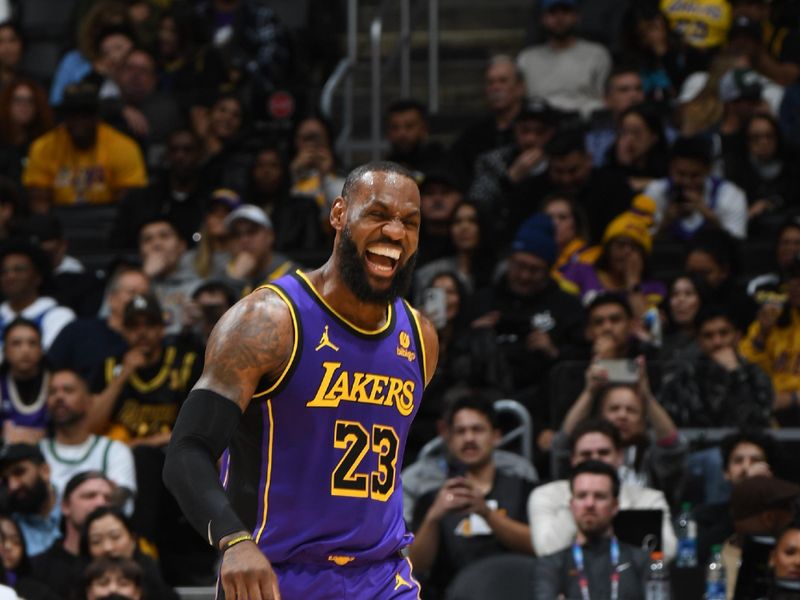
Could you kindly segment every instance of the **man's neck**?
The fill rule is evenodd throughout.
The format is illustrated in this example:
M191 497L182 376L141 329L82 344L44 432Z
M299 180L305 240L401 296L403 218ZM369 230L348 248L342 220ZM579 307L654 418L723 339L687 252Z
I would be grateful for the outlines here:
M467 478L478 484L479 488L487 493L490 491L494 483L496 468L492 459L484 465L469 469L467 473Z
M494 113L496 128L501 131L509 128L520 111L522 102L518 101L510 106L498 111Z
M65 519L66 523L65 528L65 534L62 545L65 551L71 555L76 556L80 555L80 532Z
M191 193L194 189L196 185L196 181L195 177L179 177L171 173L169 177L169 186L171 191L181 193Z
M579 529L576 535L575 542L580 546L590 543L596 542L611 537L613 530L610 526L603 532L598 533L592 532L584 532Z
M12 310L16 313L20 313L24 310L30 306L37 300L38 297L35 293L30 295L21 296L14 299L9 299L9 305Z
M385 324L388 314L389 303L373 303L365 302L359 299L337 273L340 267L335 263L335 259L331 259L319 270L311 273L309 277L314 287L322 298L348 321L361 328L372 330L377 329Z
M83 443L89 438L90 434L85 419L73 424L56 428L54 438L57 443L65 445L79 445Z
M572 35L567 37L561 38L550 38L547 42L551 49L556 50L564 50L569 48L573 46L577 41L577 37Z

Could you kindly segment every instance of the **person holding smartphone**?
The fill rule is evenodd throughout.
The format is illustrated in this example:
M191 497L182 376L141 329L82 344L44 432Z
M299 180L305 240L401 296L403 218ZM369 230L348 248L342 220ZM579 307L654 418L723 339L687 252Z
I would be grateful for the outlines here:
M448 478L440 488L423 496L417 503L412 524L415 538L409 549L409 557L417 574L427 575L427 587L443 592L456 573L471 563L488 556L510 552L532 554L530 530L527 523L526 501L534 485L528 480L499 470L494 460L494 450L501 436L492 402L480 395L470 394L457 399L447 412L445 438L450 461Z

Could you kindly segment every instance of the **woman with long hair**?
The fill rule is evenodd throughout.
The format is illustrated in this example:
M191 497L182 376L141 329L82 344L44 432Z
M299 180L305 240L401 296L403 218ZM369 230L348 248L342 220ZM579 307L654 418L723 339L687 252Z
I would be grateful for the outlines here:
M496 262L495 254L490 236L491 229L486 216L478 204L469 200L464 200L453 211L449 227L451 243L455 251L452 255L431 262L418 269L415 275L415 286L417 290L425 289L436 274L443 272L455 272L468 293L472 293L491 284Z
M623 111L618 120L618 134L614 143L606 154L605 169L617 171L626 176L630 187L636 192L641 192L652 180L668 176L668 147L661 116L653 107L646 105L635 105Z
M0 515L0 558L2 562L4 576L0 581L13 588L24 598L28 600L57 600L60 596L48 588L46 584L37 580L32 577L30 559L27 552L23 535L18 525L14 519L6 515Z
M0 173L17 181L21 179L23 163L27 156L30 144L37 138L51 129L54 123L53 111L50 107L45 90L35 81L27 79L18 79L4 86L0 94Z
M663 305L664 309L664 318L662 344L660 355L663 360L682 358L690 359L696 356L699 351L695 325L695 318L702 308L708 301L711 292L706 282L700 277L691 273L685 273L676 277L669 285L667 298Z

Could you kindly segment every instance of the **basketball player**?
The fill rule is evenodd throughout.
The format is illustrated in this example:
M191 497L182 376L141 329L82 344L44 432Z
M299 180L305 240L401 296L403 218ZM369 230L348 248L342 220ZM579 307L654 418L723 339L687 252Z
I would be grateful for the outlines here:
M357 168L347 177L341 196L334 201L329 218L336 237L331 258L317 271L287 275L245 297L223 316L209 339L204 373L186 400L174 429L164 473L165 481L193 525L223 552L219 583L227 600L418 598L419 587L400 551L412 541L404 526L399 475L407 432L421 401L423 388L435 370L439 346L433 326L400 298L410 282L417 248L420 222L420 198L417 186L405 168L380 161ZM222 455L222 474L218 477L214 462Z

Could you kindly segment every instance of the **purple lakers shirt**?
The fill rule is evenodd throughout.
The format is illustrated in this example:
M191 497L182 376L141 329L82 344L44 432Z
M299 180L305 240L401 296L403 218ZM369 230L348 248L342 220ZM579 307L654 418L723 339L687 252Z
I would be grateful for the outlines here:
M260 386L244 415L223 462L222 479L234 508L252 532L260 548L273 563L302 562L322 564L357 565L387 558L411 542L402 515L402 494L399 470L408 430L421 402L425 379L425 357L418 320L407 303L400 298L388 307L385 326L370 332L354 326L330 308L301 272L280 278L268 286L289 305L296 335L290 364L278 381Z

